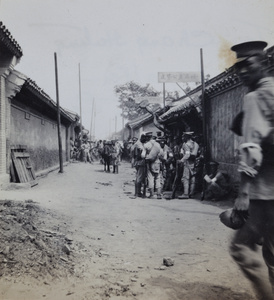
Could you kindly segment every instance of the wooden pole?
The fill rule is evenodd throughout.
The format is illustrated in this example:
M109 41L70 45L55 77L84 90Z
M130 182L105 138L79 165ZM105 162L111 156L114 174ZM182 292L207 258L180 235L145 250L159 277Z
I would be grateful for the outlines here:
M95 123L96 119L96 102L94 99L94 108L93 123L93 137L95 140L95 129L96 121Z
M165 83L163 83L163 107L165 107Z
M93 121L94 117L94 100L93 98L92 107L91 119L90 132L90 140L92 140L93 130L93 123L94 119Z
M59 173L63 173L63 164L62 147L61 130L60 109L59 102L59 98L58 79L58 74L57 59L57 55L58 54L54 53L55 65L55 71L56 87L56 91L57 109L57 120L58 138L59 154L59 158L60 168Z
M80 147L82 143L82 112L81 97L81 81L80 66L80 62L79 64L79 96L80 112L80 138L79 143L80 141Z
M201 67L201 77L202 95L202 104L203 122L203 133L204 147L205 147L204 151L205 151L204 155L206 162L208 158L207 136L206 119L206 109L204 92L205 92L204 72L203 59L203 51L204 50L200 49Z
M203 170L204 176L207 172L207 168L208 159L208 141L206 123L207 119L206 118L206 114L205 95L204 96L205 88L204 75L203 56L203 51L204 50L200 49L201 69L201 76L202 96L202 106L203 126L203 136L204 156L204 165ZM201 200L204 200L206 186L204 180L203 185L203 189L202 193Z
M122 107L122 138L123 142L125 138L125 134L124 121L124 110Z

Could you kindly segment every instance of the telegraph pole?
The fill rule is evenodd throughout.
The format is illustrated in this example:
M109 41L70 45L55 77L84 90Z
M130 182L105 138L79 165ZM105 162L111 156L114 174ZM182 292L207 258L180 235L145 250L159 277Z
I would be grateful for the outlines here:
M62 148L61 129L60 130L61 125L60 114L59 95L58 82L58 74L57 59L57 55L58 54L54 53L55 65L55 70L56 88L56 92L57 110L57 120L58 138L59 154L59 158L60 168L59 173L63 173L63 163Z
M79 143L80 141L80 147L82 143L82 113L81 98L81 81L80 66L80 62L79 64L79 96L80 112L80 138Z

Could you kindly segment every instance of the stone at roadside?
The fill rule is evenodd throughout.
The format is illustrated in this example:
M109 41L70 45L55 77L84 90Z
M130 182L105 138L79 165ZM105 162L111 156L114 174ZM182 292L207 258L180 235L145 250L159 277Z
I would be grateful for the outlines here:
M62 251L68 255L70 255L71 250L69 246L65 244L64 243L62 250Z
M68 261L65 257L60 256L60 259L65 262L69 262Z
M133 282L137 282L137 279L135 278L131 278L132 283Z
M70 244L71 244L73 240L70 236L66 236L65 239L69 245Z
M158 270L166 270L167 268L167 267L163 265L159 267L156 267L153 269Z
M165 258L163 258L163 264L168 267L175 265L174 264L174 260L169 257Z

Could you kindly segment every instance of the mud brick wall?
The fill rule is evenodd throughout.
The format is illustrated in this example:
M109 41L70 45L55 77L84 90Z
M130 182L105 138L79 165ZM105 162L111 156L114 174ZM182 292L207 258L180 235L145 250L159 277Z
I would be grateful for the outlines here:
M12 105L11 108L11 132L10 145L27 145L27 151L30 155L30 159L35 172L46 169L59 164L58 136L57 121L46 118L32 112L31 113L19 107ZM66 161L66 127L62 125L61 129L63 156L63 160Z

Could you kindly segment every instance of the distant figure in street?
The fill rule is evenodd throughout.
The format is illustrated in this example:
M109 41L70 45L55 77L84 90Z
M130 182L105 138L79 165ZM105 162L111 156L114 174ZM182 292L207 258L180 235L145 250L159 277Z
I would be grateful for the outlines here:
M70 137L70 159L73 160L74 158L74 142L72 137Z
M105 142L102 154L104 163L104 171L109 173L110 171L111 155L111 142L109 141L105 141Z
M103 154L104 144L102 140L99 140L98 144L97 145L98 153L100 161L101 164L105 163L103 161L102 152Z
M85 163L87 163L87 161L91 163L90 155L89 150L90 152L90 146L88 142L89 141L84 141L81 146L83 153L83 158Z
M114 140L112 141L111 150L111 163L113 167L113 173L117 173L118 175L118 167L120 163L120 152L121 150L119 142Z
M231 48L237 55L237 62L235 66L237 72L244 85L249 88L248 93L244 96L242 113L236 119L233 125L232 130L237 134L243 136L243 144L240 145L240 160L238 170L240 173L240 183L238 196L234 204L234 211L243 217L246 221L242 227L236 232L230 247L232 256L242 270L244 275L250 280L259 299L269 300L274 298L274 178L274 133L273 129L274 119L274 79L267 74L266 70L268 59L263 49L268 45L264 42L257 41L255 42L249 42L236 45ZM266 278L263 266L259 257L262 254L268 270L268 278ZM261 239L262 241L262 249L256 243Z
M130 152L129 150L130 154L131 164L132 169L134 166L135 157L134 159L135 148L135 143L136 143L138 139L135 137L132 138L132 143L130 147Z
M184 190L183 195L182 195L177 198L182 199L188 199L192 197L194 193L195 187L195 162L199 147L199 146L193 139L194 132L185 132L183 135L184 142L181 149L182 158L181 161L182 162L184 167L182 179L183 186Z

